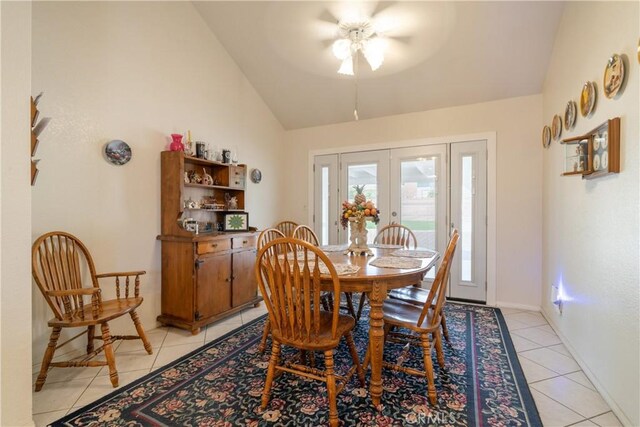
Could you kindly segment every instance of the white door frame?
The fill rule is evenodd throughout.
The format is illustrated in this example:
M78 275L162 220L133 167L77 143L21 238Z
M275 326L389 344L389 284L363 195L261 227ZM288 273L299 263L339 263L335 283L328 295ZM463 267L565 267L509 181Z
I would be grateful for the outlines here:
M487 141L487 235L487 297L486 306L496 306L497 300L497 268L496 264L497 254L497 139L496 132L482 133L429 138L393 141L364 145L346 146L315 150L310 150L308 154L308 210L308 223L312 223L314 208L313 194L314 190L314 176L313 171L314 155L340 154L349 152L411 147L436 144L449 144L455 142L462 142L482 140Z

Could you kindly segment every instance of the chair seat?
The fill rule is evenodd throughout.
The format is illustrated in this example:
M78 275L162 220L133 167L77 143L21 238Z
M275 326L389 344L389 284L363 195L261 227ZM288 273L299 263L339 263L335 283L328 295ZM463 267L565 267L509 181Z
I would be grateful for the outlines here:
M394 299L398 299L413 304L422 306L426 303L430 290L414 286L407 287L396 289L390 292L389 296Z
M322 311L320 313L320 321L318 339L317 341L305 342L303 344L302 340L283 337L279 330L274 328L271 332L273 337L283 344L305 350L315 350L320 351L334 348L339 344L341 337L354 328L355 324L355 319L348 315L339 315L338 319L336 339L333 339L331 330L333 313ZM311 325L311 329L314 330L315 325Z
M411 303L396 299L386 299L383 305L383 319L385 323L410 329L420 333L427 333L432 332L438 328L439 322L433 327L433 309L429 310L426 318L421 327L418 327L417 324L423 308Z
M80 310L75 310L70 318L62 319L53 318L47 323L52 327L79 327L100 324L111 320L117 317L130 312L142 304L144 298L139 297L135 298L124 298L102 301L102 310L97 317L93 316L91 303L84 304L84 320L80 314Z

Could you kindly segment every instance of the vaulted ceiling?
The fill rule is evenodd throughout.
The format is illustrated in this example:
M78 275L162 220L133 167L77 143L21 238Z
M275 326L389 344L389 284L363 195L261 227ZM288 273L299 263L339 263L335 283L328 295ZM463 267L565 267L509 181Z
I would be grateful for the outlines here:
M333 56L331 46L337 34L337 21L354 15L363 16L385 24L388 45L383 66L373 73L361 59L357 78L359 117L365 119L540 93L563 9L563 2L402 2L331 2L291 1L273 2L215 1L193 3L204 20L285 128L292 129L343 122L353 120L356 86L356 78L337 74L340 61Z

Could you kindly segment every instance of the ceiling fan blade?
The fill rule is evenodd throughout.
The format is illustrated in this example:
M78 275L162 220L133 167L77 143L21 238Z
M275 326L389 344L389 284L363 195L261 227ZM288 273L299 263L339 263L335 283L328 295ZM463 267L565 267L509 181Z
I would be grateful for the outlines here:
M402 44L408 45L411 44L413 37L409 36L387 36L386 38L396 41Z
M376 4L376 6L372 12L371 15L372 18L375 18L376 15L394 5L398 3L397 1L381 1Z
M320 21L326 22L336 25L339 21L339 20L330 10L326 9L324 9L322 13L316 18Z

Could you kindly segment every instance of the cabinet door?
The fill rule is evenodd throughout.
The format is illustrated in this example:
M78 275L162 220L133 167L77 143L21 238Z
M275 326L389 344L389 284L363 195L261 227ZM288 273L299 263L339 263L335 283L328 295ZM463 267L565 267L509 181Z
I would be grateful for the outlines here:
M209 317L231 309L231 254L223 254L198 258L199 266L196 271L197 290L196 301L196 306L199 316L196 320Z
M233 253L233 306L236 307L250 301L255 299L257 292L257 282L255 276L254 267L256 259L256 250L244 251Z

